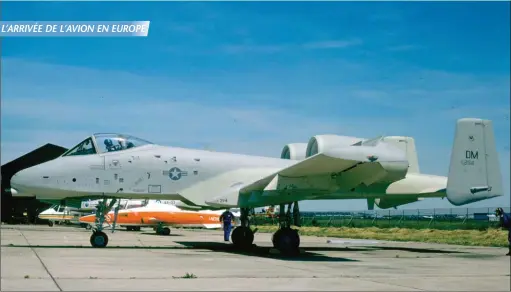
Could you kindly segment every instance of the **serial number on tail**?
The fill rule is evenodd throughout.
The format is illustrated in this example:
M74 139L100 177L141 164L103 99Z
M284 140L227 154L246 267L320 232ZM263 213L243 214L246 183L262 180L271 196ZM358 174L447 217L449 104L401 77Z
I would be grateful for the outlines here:
M465 150L465 157L466 159L461 160L461 164L464 166L474 166L475 164L475 160L478 160L478 151Z

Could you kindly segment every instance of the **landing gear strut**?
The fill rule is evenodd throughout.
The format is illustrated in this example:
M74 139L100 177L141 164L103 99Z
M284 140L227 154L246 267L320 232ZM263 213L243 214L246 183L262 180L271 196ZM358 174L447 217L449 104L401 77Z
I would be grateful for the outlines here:
M249 225L249 219L248 217L250 209L248 208L240 208L240 218L241 224L233 230L231 237L233 243L236 247L245 249L251 247L253 243L254 237L254 233L251 229Z
M297 230L290 228L293 220L295 226L300 226L300 215L299 211L298 202L293 203L288 204L287 212L285 212L285 205L283 204L280 205L279 223L279 230L273 234L272 241L275 248L279 250L282 254L287 255L294 255L299 254L300 237ZM294 204L293 213L293 219L291 213L291 205Z
M103 201L98 203L95 216L96 218L95 226L92 228L93 232L90 238L90 242L92 247L101 248L106 247L108 243L108 237L103 231L103 227L105 220L105 216L111 209L116 202L115 198L111 201L109 205L107 205L107 198L104 198ZM113 219L112 233L115 229L119 207L119 204L115 210L114 221Z

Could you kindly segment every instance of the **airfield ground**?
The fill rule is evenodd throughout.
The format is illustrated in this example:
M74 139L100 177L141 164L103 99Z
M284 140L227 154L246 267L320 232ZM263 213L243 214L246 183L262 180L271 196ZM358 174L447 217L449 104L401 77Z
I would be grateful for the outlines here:
M222 231L207 231L174 229L170 236L156 236L150 228L135 233L120 230L113 234L108 233L110 238L109 247L102 249L91 248L89 243L90 231L75 227L55 227L18 225L14 226L1 225L1 291L146 291L179 290L210 291L214 290L247 291L283 290L290 291L412 291L416 290L441 291L510 291L510 258L504 255L508 249L487 247L473 247L419 243L332 239L333 243L327 243L328 238L301 236L303 254L296 258L286 258L274 253L270 241L271 234L256 234L256 247L252 252L243 254L235 251L230 244L224 243Z

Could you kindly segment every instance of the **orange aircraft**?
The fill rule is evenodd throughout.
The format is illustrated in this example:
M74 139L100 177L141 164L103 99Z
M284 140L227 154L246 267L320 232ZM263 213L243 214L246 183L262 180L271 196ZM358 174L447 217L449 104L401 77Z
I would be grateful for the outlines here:
M129 209L119 210L117 218L116 225L121 226L125 226L130 230L140 230L140 227L153 227L157 234L166 235L170 235L170 228L164 226L184 227L221 228L220 215L224 212L223 210L217 211L190 211L182 210L171 204L149 202L146 206L133 208ZM85 223L94 224L97 217L93 214L80 217L79 221ZM109 224L113 224L115 213L111 210L105 217L105 222Z

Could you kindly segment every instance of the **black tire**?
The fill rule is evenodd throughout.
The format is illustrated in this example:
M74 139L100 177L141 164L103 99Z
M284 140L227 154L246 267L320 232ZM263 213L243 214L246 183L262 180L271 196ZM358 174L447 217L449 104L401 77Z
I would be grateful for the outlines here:
M249 227L237 226L232 233L231 238L232 241L235 246L243 248L247 248L252 246L254 238L254 233Z
M98 231L97 232L93 232L93 233L90 238L91 247L92 246L96 248L103 248L107 246L108 242L108 237L104 232Z
M48 226L51 227L55 224L51 221L48 221Z
M274 233L272 237L272 241L274 248L278 248L278 246L279 238L282 232L282 229L277 230L275 233Z
M136 231L140 231L141 229L141 227L140 226L137 226L133 227L133 230Z
M298 231L290 228L286 228L279 230L282 232L275 237L275 244L277 249L284 255L295 255L299 254L300 237L299 236Z
M166 227L162 229L161 234L164 235L170 235L171 231L170 228Z

